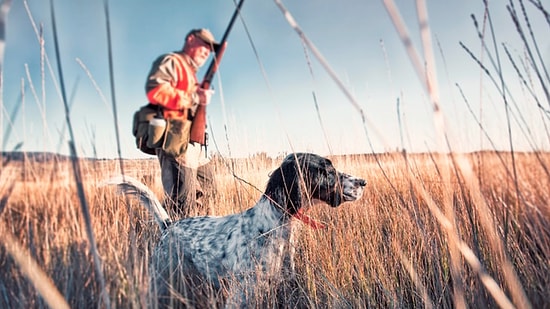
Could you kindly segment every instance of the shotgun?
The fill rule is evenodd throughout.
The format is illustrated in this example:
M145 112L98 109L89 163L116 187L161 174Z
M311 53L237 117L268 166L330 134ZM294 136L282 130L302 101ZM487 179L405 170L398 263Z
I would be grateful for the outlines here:
M240 0L225 32L220 42L218 47L215 51L215 56L210 63L210 64L201 83L201 88L205 89L209 89L214 75L217 69L225 51L227 38L239 13L244 0ZM206 105L198 105L190 130L190 141L199 143L202 145L206 145Z

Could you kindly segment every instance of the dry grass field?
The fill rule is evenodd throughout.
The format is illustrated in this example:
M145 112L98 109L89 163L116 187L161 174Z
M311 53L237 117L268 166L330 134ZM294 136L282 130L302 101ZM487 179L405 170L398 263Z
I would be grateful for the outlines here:
M363 198L335 209L320 204L308 210L308 214L326 223L327 228L316 230L303 226L296 250L296 276L266 290L259 289L251 302L263 308L550 308L550 153L534 151L520 153L485 151L465 154L399 153L353 155L330 157L338 170L364 178L368 182ZM0 154L0 308L155 308L155 295L149 291L149 257L159 237L159 229L152 217L136 200L118 195L113 187L101 186L102 181L122 172L141 180L161 198L160 171L156 160L71 160L65 157L11 159ZM480 89L495 87L495 97L507 116L498 126L498 133L508 130L508 149L522 139L530 149L548 149L549 89L548 59L541 52L534 34L546 36L550 18L541 1L503 1L523 42L522 46L509 46L496 37L489 8L474 22L480 45L458 42L480 68L472 76L482 75ZM197 215L224 215L250 208L259 198L271 173L283 159L257 155L246 159L225 159L217 156L211 163L216 175L216 189L208 194L205 206ZM423 55L419 58L399 14L392 1L383 1L431 105L436 136L447 138L446 117L441 107L436 76L437 67L431 42L425 5L418 5ZM477 113L457 82L463 99L480 131L494 149L491 118L493 99L482 99ZM199 282L197 307L218 307L225 291L213 292ZM532 30L531 18L541 18L544 28ZM510 90L518 81L522 88L515 101ZM536 114L516 102L537 106ZM407 134L406 126L399 119L400 135ZM3 1L4 18L12 1ZM67 120L70 102L63 98ZM512 64L513 69L501 70L502 63ZM59 76L59 84L67 89L69 84ZM70 145L79 145L71 132ZM62 59L57 47L54 55ZM349 98L352 92L342 88ZM46 67L41 54L41 68ZM63 72L58 59L58 72ZM350 98L354 106L362 106ZM530 5L526 12L524 2Z
M550 308L550 153L506 153L484 152L461 155L414 154L406 156L399 154L339 156L332 159L337 169L365 178L368 183L363 199L333 209L323 204L309 209L311 215L327 223L327 229L315 230L303 227L297 250L297 276L281 285L260 293L262 307L315 308L459 308L463 306L475 308L516 307ZM113 188L99 186L101 181L120 172L120 161L81 160L82 181L100 261L103 280L96 272L83 212L76 188L71 161L3 161L0 179L0 308L41 308L58 300L47 300L58 292L71 308L104 308L102 293L106 292L112 308L143 308L151 305L155 295L148 294L148 259L160 231L149 213L134 200L118 196ZM258 199L271 171L277 167L281 160L257 157L232 161L215 160L217 190L209 197L205 214L222 215L250 207ZM124 161L123 171L142 180L160 196L159 170L155 160ZM204 306L213 305L205 298Z

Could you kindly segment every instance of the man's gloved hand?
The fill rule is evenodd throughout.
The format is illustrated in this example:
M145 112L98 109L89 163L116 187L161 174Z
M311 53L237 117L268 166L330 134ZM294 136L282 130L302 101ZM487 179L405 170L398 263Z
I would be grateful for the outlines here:
M199 100L199 104L204 105L208 105L210 102L211 98L215 91L211 89L198 88L196 92L198 96Z

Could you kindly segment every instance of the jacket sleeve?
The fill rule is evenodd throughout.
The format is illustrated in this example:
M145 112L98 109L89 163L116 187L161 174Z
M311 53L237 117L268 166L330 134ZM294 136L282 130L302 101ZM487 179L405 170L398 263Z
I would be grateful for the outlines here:
M183 110L192 106L192 94L187 93L183 90L176 87L179 81L178 78L178 70L184 70L184 68L177 68L178 64L172 55L163 55L156 60L153 64L146 83L146 92L149 102L160 105L170 110ZM179 74L185 78L186 74Z

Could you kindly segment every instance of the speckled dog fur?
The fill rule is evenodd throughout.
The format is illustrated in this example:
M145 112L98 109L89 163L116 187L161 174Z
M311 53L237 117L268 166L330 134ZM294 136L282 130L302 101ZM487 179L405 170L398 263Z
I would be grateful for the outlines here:
M365 180L339 172L335 169L330 160L314 154L304 153L296 153L286 156L280 167L273 171L267 184L265 192L255 206L243 212L221 217L208 216L204 217L194 217L172 222L158 200L148 188L135 180L127 177L109 180L109 183L118 185L124 192L139 196L142 203L152 211L163 232L152 257L153 277L153 287L158 295L172 294L179 291L178 277L193 274L211 283L218 290L223 279L236 279L229 290L229 297L226 303L226 307L243 307L250 304L250 299L254 299L254 289L281 280L283 270L293 269L294 247L291 243L293 239L294 219L304 206L311 204L311 200L320 200L335 208L342 203L360 198L366 184Z

